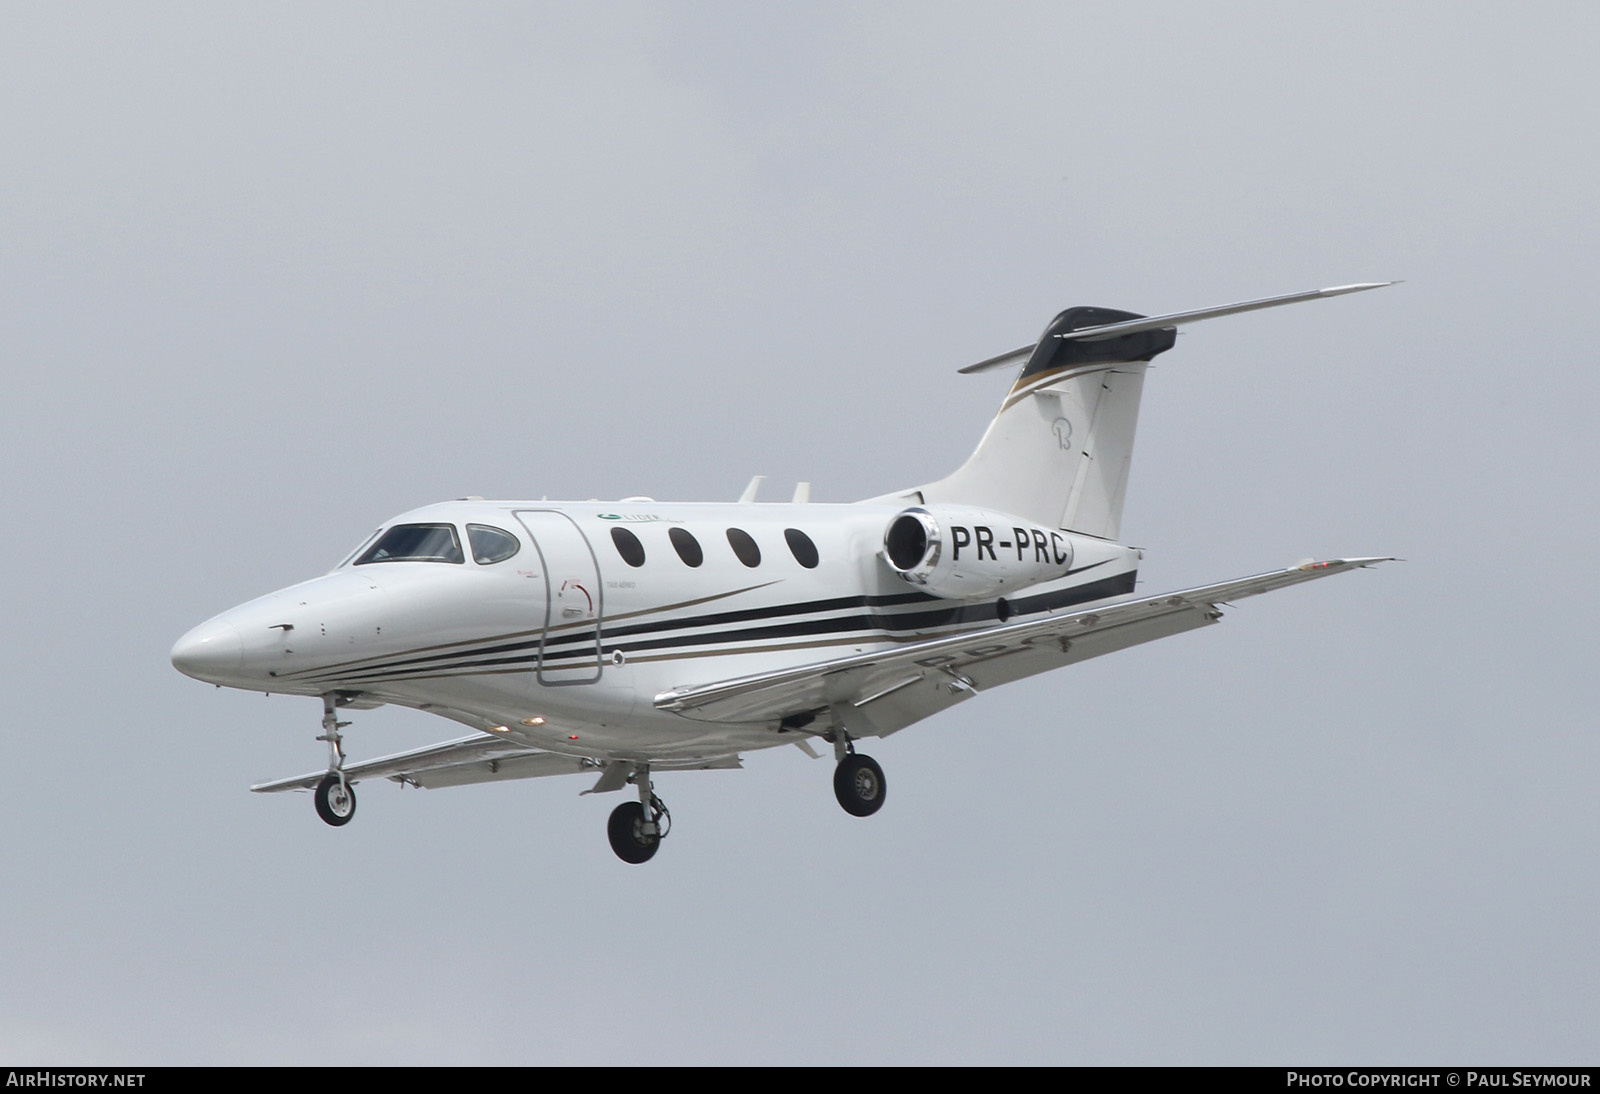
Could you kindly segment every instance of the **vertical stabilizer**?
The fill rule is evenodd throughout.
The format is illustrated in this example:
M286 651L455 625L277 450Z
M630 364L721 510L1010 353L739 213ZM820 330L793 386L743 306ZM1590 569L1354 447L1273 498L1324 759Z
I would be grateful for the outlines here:
M1060 339L1067 332L1143 318L1136 314L1104 308L1078 307L1061 312L1047 327L973 454L956 473L915 490L927 504L952 503L984 506L1078 533L1109 539L1118 537L1144 374L1150 359L1173 346L1176 332L1168 328L1091 340Z
M1368 291L1398 283L1390 281L1351 284L1151 317L1104 308L1075 307L1056 316L1038 342L962 368L963 373L987 371L1026 357L1026 363L974 453L960 469L937 483L868 500L879 503L968 504L1005 512L1086 535L1109 539L1118 538L1144 375L1151 358L1173 347L1179 325L1296 303Z

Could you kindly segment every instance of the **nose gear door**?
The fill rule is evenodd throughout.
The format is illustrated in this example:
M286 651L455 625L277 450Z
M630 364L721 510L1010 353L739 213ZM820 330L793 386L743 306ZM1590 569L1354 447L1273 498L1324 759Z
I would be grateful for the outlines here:
M568 515L554 510L521 510L514 513L530 536L542 564L545 582L545 607L537 670L538 684L549 686L593 683L599 680L604 669L601 655L603 596L596 557L584 533Z

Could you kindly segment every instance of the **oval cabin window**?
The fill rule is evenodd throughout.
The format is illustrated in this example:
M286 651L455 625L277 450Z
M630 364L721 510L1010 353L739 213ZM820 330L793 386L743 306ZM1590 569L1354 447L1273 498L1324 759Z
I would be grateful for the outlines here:
M683 562L691 568L698 567L704 562L703 550L695 537L685 529L680 527L671 527L668 532L670 542Z
M645 553L642 543L630 530L620 527L613 527L610 531L611 537L620 556L626 564L635 568L643 566L645 559Z
M785 539L796 561L802 566L808 569L815 568L819 562L819 554L813 542L807 534L798 529L791 528L784 531Z
M752 537L745 531L735 528L729 528L726 533L728 541L739 561L748 567L753 568L759 566L761 559L760 549Z

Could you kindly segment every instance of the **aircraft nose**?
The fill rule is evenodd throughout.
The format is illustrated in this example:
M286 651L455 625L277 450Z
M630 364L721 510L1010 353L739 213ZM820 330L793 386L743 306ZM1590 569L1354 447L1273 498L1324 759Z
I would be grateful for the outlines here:
M171 651L171 660L174 667L186 675L207 682L215 682L236 672L241 666L243 658L243 645L239 632L229 623L211 620L193 629L179 639Z

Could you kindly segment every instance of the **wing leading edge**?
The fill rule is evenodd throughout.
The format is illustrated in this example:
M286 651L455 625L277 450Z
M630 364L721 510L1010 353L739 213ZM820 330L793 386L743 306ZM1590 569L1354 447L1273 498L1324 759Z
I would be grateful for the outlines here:
M1354 558L1307 562L1281 570L1205 586L1111 603L1060 615L929 640L895 649L667 691L655 697L655 707L695 719L746 723L789 719L828 712L858 735L887 735L986 689L1049 670L1214 623L1222 617L1218 605L1382 562L1390 558Z

